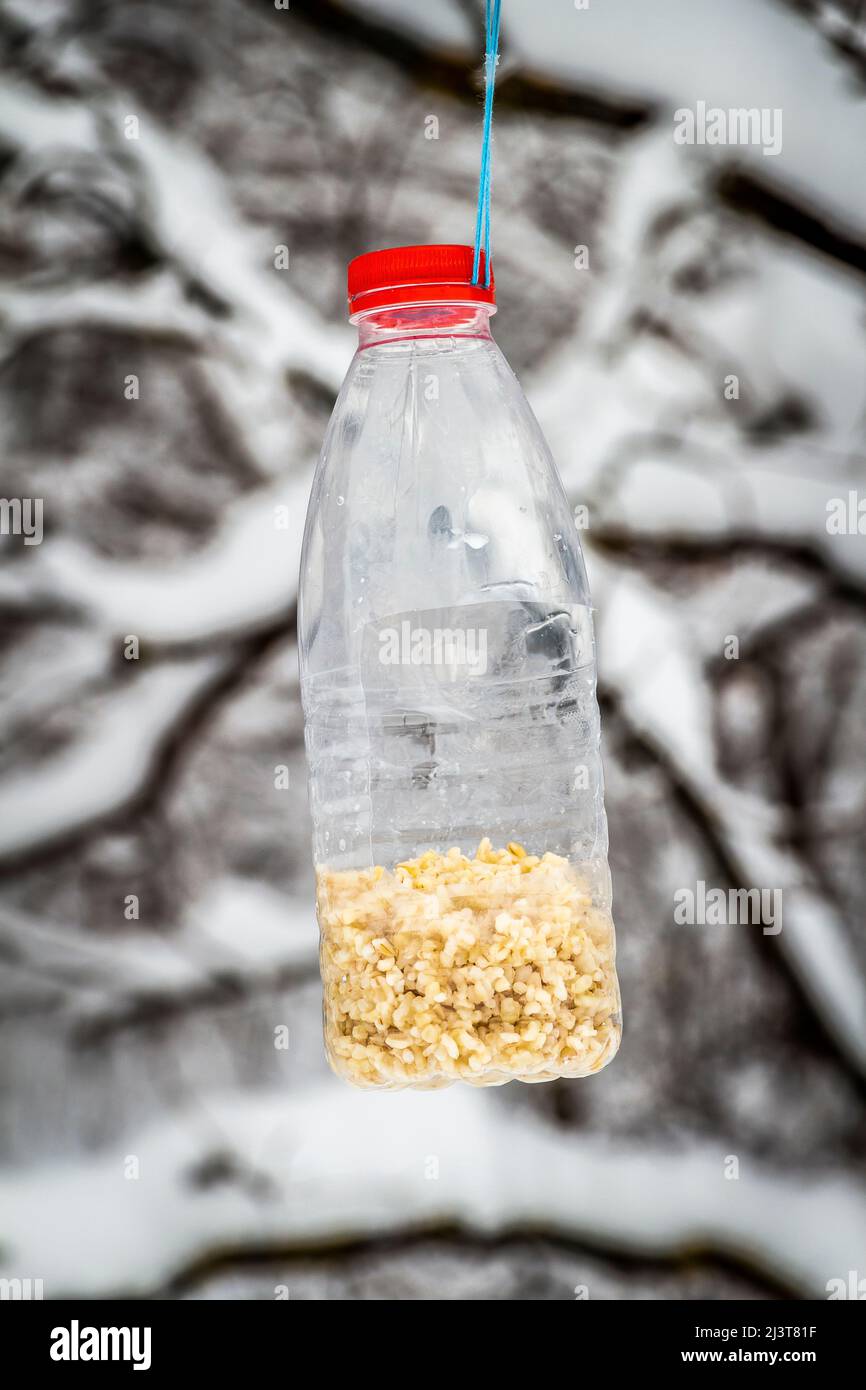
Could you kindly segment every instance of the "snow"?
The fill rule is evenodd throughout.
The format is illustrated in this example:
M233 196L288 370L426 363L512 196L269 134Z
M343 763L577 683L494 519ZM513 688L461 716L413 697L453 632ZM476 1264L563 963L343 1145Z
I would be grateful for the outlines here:
M597 0L579 11L570 0L541 4L534 0L510 0L502 21L510 51L522 64L590 91L602 90L643 99L656 109L656 120L673 146L674 112L703 100L709 107L782 109L783 147L779 156L764 156L759 146L694 147L703 164L734 160L758 175L791 185L800 196L814 197L866 235L866 186L859 174L857 153L866 143L866 108L851 99L838 58L819 32L803 22L792 6L755 4L755 0L730 0L722 7L713 0L666 0L662 11L643 0L619 0L614 6ZM443 19L438 6L413 6L410 28L432 40L443 33ZM378 12L387 7L397 22L405 24L406 7L377 0L372 6L355 1L353 8ZM483 53L481 20L468 52Z
M338 389L354 345L354 336L348 325L337 327L323 325L313 311L290 290L291 271L281 272L273 268L274 246L257 242L229 199L224 179L204 155L172 131L170 136L156 124L149 125L137 147L157 236L171 256L237 309L242 319L238 331L238 349L253 356L251 363L271 375L278 364L294 364Z
M4 137L9 143L30 151L39 152L48 147L57 147L90 151L98 144L96 115L80 103L70 100L46 100L32 89L7 77L0 93L0 126L4 131Z
M663 209L698 202L701 192L694 170L677 163L656 131L632 142L613 199L605 252L612 271L595 286L576 332L545 362L542 378L529 383L529 394L570 494L590 507L590 530L612 523L638 537L682 534L720 540L746 535L774 542L806 544L833 569L862 584L866 578L866 547L860 534L830 536L827 529L827 504L835 497L845 498L861 474L858 439L866 404L866 336L862 329L862 293L853 277L829 272L803 250L759 245L719 252L712 228L695 228L689 255L733 257L720 284L696 298L668 286L678 261L654 252L652 229ZM788 396L812 404L816 418L805 433L758 445L749 435L750 421ZM661 320L676 324L682 347L633 330L634 311L648 305ZM726 377L738 377L739 398L725 399Z
M742 794L723 782L712 760L711 691L702 668L701 653L684 627L678 606L641 578L621 573L614 579L596 565L601 584L598 620L600 672L604 686L614 693L631 726L664 751L682 786L687 787L718 829L737 866L737 887L783 890L783 926L777 940L828 1031L861 1072L866 1074L866 984L837 908L821 897L794 853L785 847L784 822L780 809L761 797Z
M6 779L0 789L0 857L7 858L51 843L122 807L140 790L150 770L161 739L222 666L219 658L208 656L185 663L168 664L138 673L116 693L98 719L91 721L83 737L74 741L52 759Z
M318 932L313 905L254 880L230 876L217 880L201 899L191 903L172 934L162 935L133 920L124 921L122 931L95 935L69 922L44 922L6 904L3 910L0 933L15 955L15 971L28 971L62 980L68 996L63 1008L63 1024L91 1034L150 1004L181 1010L217 980L230 975L236 987L251 993L293 974L300 980L318 978Z
M188 928L204 962L241 961L245 967L258 969L315 968L318 956L318 931L313 904L309 901L290 898L266 884L254 880L231 877L222 880L196 906Z
M209 640L257 628L290 611L296 597L298 560L312 475L285 476L244 496L225 510L220 530L208 547L173 565L158 567L97 556L72 538L59 538L41 552L32 580L34 588L61 586L68 599L88 611L108 635L135 634L143 645Z
M785 963L765 989L771 1027L784 1023L792 975L837 1051L799 1039L738 1067L719 1061L715 1037L699 1036L699 1081L723 1115L727 1092L742 1091L743 1127L666 1099L629 1051L629 1017L678 1051L652 984L627 1016L621 1059L582 1094L580 1124L544 1126L544 1097L453 1089L441 1094L361 1095L323 1077L312 894L285 841L303 831L300 790L275 833L261 788L299 736L297 681L288 637L265 669L221 706L218 745L191 739L193 763L170 808L158 807L189 859L165 933L142 922L96 931L75 851L7 889L0 916L11 1003L53 1000L20 1037L18 1114L32 1115L62 1157L0 1173L1 1276L44 1277L47 1296L160 1292L196 1258L231 1251L304 1251L455 1223L469 1232L506 1233L518 1225L638 1258L705 1250L733 1255L813 1298L861 1262L866 1237L866 1188L821 1121L850 1105L853 1072L866 1073L866 985L844 911L792 843L787 809L761 771L741 792L717 766L717 692L712 686L726 632L757 651L773 626L823 602L838 579L866 590L863 536L830 536L826 502L859 486L862 495L866 339L861 278L805 246L725 210L709 190L722 167L736 167L866 238L866 195L860 161L866 112L849 70L794 5L676 0L509 1L502 21L511 58L552 78L613 95L631 93L655 108L641 131L587 149L616 172L587 182L604 204L590 271L575 284L570 235L527 205L513 207L500 241L524 270L535 259L533 329L559 300L576 307L525 381L573 503L588 503L585 545L597 612L601 690L614 697L618 720L657 750L661 768L698 806L741 887L782 888L782 933L762 940L767 960ZM450 182L418 172L418 140L391 163L363 150L370 96L347 84L309 133L325 150L340 138L351 178L329 164L314 181L302 158L269 206L269 173L238 176L208 153L232 124L172 128L146 115L138 142L123 139L124 93L114 100L85 39L70 42L64 61L85 89L79 100L6 81L0 107L6 142L23 154L19 187L66 156L115 164L160 268L115 280L47 284L39 271L8 287L1 333L7 358L35 332L106 327L161 341L174 336L229 419L248 467L246 490L220 512L217 530L172 564L92 552L68 527L3 571L1 593L34 634L13 646L0 691L14 739L20 722L72 731L70 742L22 767L28 745L0 788L0 860L49 850L94 829L86 846L98 889L105 858L160 875L115 823L147 788L164 743L228 666L234 645L290 617L313 461L314 431L287 374L336 392L355 344L349 325L328 323L307 301L302 269L274 270L271 224L297 195L305 216L338 240L347 236L332 211L369 179L364 235L396 224L433 241L444 226L469 234L472 146L466 104L450 106L456 139L424 148L425 170L451 159ZM637 842L621 848L623 980L672 969L654 894L659 880L688 886L710 849L650 841L653 862ZM781 106L785 147L777 159L756 149L673 144L673 112L701 100L721 106ZM245 1024L267 1043L275 995L293 1030L285 1085L242 1090L238 1074L262 1063L220 1021L195 1012L215 982L230 979ZM481 23L461 4L352 0L352 7L447 44L478 66ZM153 1063L154 1091L187 1075L230 1077L187 1109L167 1110L161 1096L116 1120L117 1080ZM854 748L833 767L827 835L852 838L862 799ZM214 760L257 810L236 827L209 827ZM641 553L681 539L718 557L691 583L691 569L642 565ZM540 160L559 150L545 120L510 116L508 138L532 142ZM163 1052L129 1031L136 1009L168 1005ZM666 1131L635 1139L602 1139L658 1099ZM193 1174L216 1148L236 1155L240 1177L196 1188ZM761 420L791 398L806 408L801 427L761 434ZM378 68L387 97L429 106L424 86ZM641 774L615 765L626 826ZM121 637L140 639L141 666L117 673ZM280 96L268 73L249 106L256 119ZM30 1099L41 1066L70 1095ZM76 458L76 468L117 469L107 436L102 457ZM739 733L753 733L748 691L737 688ZM804 1070L802 1110L776 1093ZM200 284L228 308L211 315L188 289ZM749 982L727 984L724 1002L737 1012ZM86 1032L105 1040L97 1058L79 1045ZM799 1125L806 1137L795 1160L785 1148ZM141 1160L141 1179L124 1179L124 1158ZM559 139L588 137L552 117ZM740 1179L724 1178L725 1158L740 1158ZM730 373L740 378L740 399L724 398ZM66 458L37 461L41 477Z
M753 1258L772 1275L811 1297L824 1297L827 1281L856 1266L866 1238L866 1188L844 1177L822 1176L806 1182L743 1157L735 1181L725 1177L725 1145L675 1152L600 1142L522 1120L497 1105L495 1097L461 1090L380 1097L337 1091L337 1080L302 1092L200 1097L205 1106L131 1136L123 1147L62 1165L0 1176L0 1204L5 1212L2 1277L41 1277L48 1297L154 1294L208 1250L240 1248L275 1253L451 1224L493 1235L520 1226L646 1256L679 1254L705 1246ZM264 1198L241 1180L194 1189L189 1178L209 1147L227 1141L241 1171L268 1181ZM138 1160L140 1177L124 1177L130 1155Z

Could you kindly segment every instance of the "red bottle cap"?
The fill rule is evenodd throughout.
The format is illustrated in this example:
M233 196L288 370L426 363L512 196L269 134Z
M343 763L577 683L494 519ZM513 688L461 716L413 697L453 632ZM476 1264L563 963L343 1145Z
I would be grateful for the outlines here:
M480 303L495 307L495 284L492 270L490 287L484 288L485 266L483 251L480 257L479 284L471 284L474 248L460 245L419 245L375 251L354 258L348 265L348 298L350 319L379 307L444 303Z

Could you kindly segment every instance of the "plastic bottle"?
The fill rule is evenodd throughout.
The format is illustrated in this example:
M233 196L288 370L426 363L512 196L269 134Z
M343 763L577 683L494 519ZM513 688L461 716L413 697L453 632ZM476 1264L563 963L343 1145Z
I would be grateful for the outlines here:
M549 451L521 389L490 333L496 289L470 284L472 251L463 246L421 246L371 253L349 264L349 304L360 342L330 420L312 490L302 556L299 629L324 991L326 1051L336 1072L358 1085L436 1087L459 1079L480 1085L584 1075L599 1070L617 1052L621 1010L615 969L590 601L577 529Z

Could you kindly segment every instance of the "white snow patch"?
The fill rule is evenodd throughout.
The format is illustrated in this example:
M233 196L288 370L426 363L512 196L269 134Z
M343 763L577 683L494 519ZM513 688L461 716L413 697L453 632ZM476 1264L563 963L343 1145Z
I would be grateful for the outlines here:
M4 1217L4 1278L40 1272L47 1297L151 1294L207 1250L301 1248L456 1222L467 1229L495 1233L522 1224L644 1255L674 1255L695 1245L751 1259L763 1270L814 1297L824 1296L826 1281L856 1265L866 1237L866 1189L851 1180L826 1173L808 1177L743 1161L738 1182L724 1179L725 1144L672 1153L588 1140L515 1118L492 1098L456 1088L437 1094L376 1096L350 1092L334 1082L300 1093L208 1098L206 1118L184 1114L125 1140L122 1147L70 1163L2 1174L0 1192ZM238 1182L195 1189L189 1175L217 1136L271 1182L271 1194L264 1200ZM125 1180L123 1162L130 1152L140 1160L140 1179ZM426 1177L430 1155L438 1160L438 1181Z
M52 760L6 780L0 791L0 854L7 856L42 845L123 805L141 788L161 738L221 666L218 658L208 657L184 663L168 663L136 674L123 691L116 691L97 719L90 721L87 734L57 754Z

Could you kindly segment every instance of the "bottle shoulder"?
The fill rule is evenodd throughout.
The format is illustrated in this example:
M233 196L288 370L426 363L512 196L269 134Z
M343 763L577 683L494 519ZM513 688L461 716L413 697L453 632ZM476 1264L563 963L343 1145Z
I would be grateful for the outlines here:
M590 604L581 547L570 506L544 437L520 385L498 346L490 338L440 349L427 342L390 351L380 345L355 354L329 424L315 476L305 534L301 580L302 648L326 627L330 647L348 649L358 629L391 613L439 609L516 595L539 604Z

